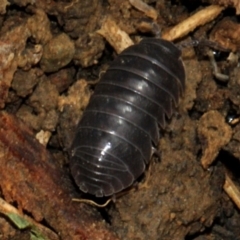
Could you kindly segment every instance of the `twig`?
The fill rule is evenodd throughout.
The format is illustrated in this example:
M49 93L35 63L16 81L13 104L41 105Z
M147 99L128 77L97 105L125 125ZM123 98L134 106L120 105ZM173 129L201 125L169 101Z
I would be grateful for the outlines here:
M171 41L185 36L192 31L198 27L207 23L208 22L212 21L214 19L221 13L224 8L216 5L212 5L208 7L199 11L175 26L167 32L163 34L162 38Z
M237 206L240 210L240 191L236 186L234 183L226 173L226 175L225 182L223 187L225 191L228 195L233 201Z

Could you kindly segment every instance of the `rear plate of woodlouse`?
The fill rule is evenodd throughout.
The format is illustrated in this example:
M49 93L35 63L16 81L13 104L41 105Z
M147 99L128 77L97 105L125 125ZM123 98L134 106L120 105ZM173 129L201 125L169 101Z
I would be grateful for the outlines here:
M96 88L84 113L78 125L72 147L70 163L71 172L77 184L81 190L99 197L112 195L132 185L135 180L143 173L151 157L152 151L152 147L156 146L159 138L159 126L164 128L165 124L165 116L171 117L174 108L178 103L180 97L183 93L185 86L185 73L183 64L181 58L181 51L172 43L162 39L144 39L138 44L130 47L123 51L112 63L107 71L103 76Z

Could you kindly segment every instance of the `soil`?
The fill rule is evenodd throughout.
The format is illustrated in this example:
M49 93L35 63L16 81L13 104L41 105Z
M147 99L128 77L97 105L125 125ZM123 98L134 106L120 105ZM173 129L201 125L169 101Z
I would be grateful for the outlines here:
M144 0L157 14L157 19L153 20L126 0L75 0L55 1L51 0L29 1L12 0L0 2L0 191L0 196L5 203L0 206L0 239L42 239L77 239L94 240L98 239L155 240L240 240L240 214L238 206L224 190L226 175L232 179L236 188L240 190L240 146L240 71L238 65L238 56L240 48L240 27L238 14L240 10L238 1L220 0L190 1ZM152 29L147 25L155 20L163 33L210 4L215 4L225 7L224 11L210 22L200 26L186 36L174 42L179 45L183 43L188 46L181 51L186 73L186 87L185 92L173 117L167 120L167 127L160 130L159 149L161 159L153 157L145 173L133 187L103 208L99 208L85 203L72 202L72 198L87 198L102 202L106 200L84 195L75 184L69 170L69 151L77 125L100 77L117 54L107 41L98 32L105 17L110 17L135 43L141 38L153 36ZM8 216L13 211L4 207L7 203L14 207L18 214L31 222L30 227L21 228ZM208 39L215 43L214 49L207 44L193 48L190 44L195 39ZM218 69L216 73L208 56L208 51L213 51Z

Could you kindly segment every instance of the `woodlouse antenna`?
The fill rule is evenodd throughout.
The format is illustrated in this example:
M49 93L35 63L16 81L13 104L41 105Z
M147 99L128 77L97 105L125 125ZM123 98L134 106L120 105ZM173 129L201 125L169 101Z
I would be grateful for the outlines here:
M85 203L99 208L103 208L107 206L107 205L114 199L110 198L103 204L99 204L92 200L86 199L81 199L73 198L72 201L76 202Z
M224 47L217 43L210 40L203 38L205 39L194 39L188 42L180 43L181 44L176 44L176 45L179 49L183 49L189 47L199 47L204 46L212 48L212 49L224 52L229 52L232 50L228 49L224 48Z

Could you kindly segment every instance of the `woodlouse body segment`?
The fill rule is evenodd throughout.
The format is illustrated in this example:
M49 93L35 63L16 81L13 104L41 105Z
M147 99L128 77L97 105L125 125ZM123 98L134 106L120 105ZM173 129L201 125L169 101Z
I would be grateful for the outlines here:
M112 63L98 84L88 106L85 111L78 125L75 137L72 146L72 155L70 161L70 166L72 174L77 184L81 190L99 197L112 195L130 186L144 171L146 166L149 162L152 152L152 147L157 145L159 138L159 124L163 129L165 125L165 116L170 118L173 112L174 105L177 106L179 99L182 95L185 87L185 73L183 64L181 58L181 51L172 43L162 39L144 39L138 44L130 47L123 51Z

